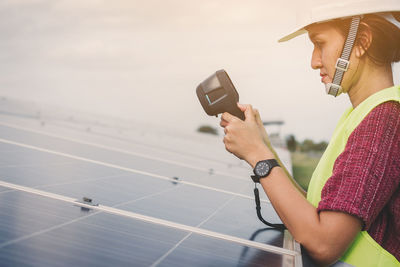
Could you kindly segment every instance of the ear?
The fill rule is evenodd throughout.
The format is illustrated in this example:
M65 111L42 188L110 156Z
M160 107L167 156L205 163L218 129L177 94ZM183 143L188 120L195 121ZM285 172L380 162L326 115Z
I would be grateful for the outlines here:
M370 46L372 42L373 37L371 29L369 25L361 21L357 36L357 40L355 46L354 46L356 57L360 58L366 53Z

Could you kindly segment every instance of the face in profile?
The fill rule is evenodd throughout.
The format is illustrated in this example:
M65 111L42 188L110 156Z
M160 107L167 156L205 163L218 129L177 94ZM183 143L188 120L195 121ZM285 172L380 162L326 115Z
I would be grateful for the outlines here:
M311 63L312 68L320 71L321 81L323 84L332 83L336 69L335 67L337 59L340 58L346 37L340 32L340 30L329 23L322 23L320 24L314 24L307 27L309 37L314 46L312 54ZM352 77L355 71L354 65L355 62L354 55L352 55L348 71L345 74L342 83L343 91L346 92L349 87L350 82L350 77Z

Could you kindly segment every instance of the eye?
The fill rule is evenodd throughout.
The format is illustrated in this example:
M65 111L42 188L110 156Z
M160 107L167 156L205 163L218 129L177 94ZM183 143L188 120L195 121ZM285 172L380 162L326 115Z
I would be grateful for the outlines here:
M314 42L313 40L313 43L316 47L321 48L324 44L325 43L319 40L315 40Z

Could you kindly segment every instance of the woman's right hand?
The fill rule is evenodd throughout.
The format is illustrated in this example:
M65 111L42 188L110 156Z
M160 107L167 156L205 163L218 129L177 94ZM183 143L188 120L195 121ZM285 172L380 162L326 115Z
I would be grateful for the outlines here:
M264 126L262 121L258 110L256 109L254 109L255 120L257 124L261 137L262 136L264 142L268 147L270 144L270 142L269 137Z

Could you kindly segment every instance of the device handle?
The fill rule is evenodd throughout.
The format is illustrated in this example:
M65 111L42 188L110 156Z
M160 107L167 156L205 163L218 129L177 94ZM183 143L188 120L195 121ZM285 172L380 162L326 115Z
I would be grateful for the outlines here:
M234 107L229 108L229 110L227 110L227 112L239 118L244 121L245 120L245 116L243 112L236 106L232 106Z

